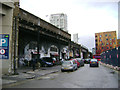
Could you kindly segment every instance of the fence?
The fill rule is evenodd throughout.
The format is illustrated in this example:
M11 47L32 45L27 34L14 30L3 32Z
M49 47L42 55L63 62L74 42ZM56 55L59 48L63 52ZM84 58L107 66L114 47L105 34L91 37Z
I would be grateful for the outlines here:
M101 62L107 64L120 67L120 47L118 47L104 52L101 54Z

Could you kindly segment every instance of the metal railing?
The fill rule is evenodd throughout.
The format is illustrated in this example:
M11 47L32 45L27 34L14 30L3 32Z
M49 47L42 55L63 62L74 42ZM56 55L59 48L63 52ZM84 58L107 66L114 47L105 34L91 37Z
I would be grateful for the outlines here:
M119 47L112 49L102 53L101 56L101 62L107 64L120 67L120 47Z

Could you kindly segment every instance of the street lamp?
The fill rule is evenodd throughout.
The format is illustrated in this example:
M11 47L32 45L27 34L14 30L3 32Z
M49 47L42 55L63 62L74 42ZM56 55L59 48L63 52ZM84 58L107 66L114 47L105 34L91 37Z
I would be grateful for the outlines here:
M17 73L16 64L16 44L17 32L17 21L18 17L16 16L15 16L14 21L14 32L15 30L14 35L14 75L19 74Z
M38 27L37 32L38 30L38 34L37 37L38 35L37 42L37 61L39 61L39 42L40 38L39 40L40 36L40 31ZM38 21L38 26L40 26L40 18Z

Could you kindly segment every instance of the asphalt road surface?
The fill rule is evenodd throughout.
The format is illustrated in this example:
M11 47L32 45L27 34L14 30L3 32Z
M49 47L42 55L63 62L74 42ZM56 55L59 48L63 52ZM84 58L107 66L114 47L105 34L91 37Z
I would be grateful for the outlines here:
M112 70L101 65L98 67L89 67L89 64L85 64L85 66L83 67L81 67L77 70L73 72L62 72L60 71L56 73L51 74L37 78L28 82L27 82L20 84L15 85L12 87L10 88L118 88L118 74Z

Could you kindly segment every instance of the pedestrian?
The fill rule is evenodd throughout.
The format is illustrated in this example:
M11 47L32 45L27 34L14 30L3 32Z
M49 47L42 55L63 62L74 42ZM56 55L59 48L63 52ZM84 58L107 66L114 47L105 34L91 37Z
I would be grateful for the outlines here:
M32 60L33 72L35 70L36 60L35 58L32 58Z

